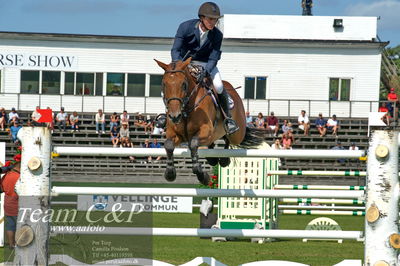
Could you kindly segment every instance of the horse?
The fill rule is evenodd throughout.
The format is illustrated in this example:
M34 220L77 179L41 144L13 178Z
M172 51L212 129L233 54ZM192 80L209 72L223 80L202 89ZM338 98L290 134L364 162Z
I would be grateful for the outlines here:
M199 146L207 146L209 149L214 147L214 142L219 139L224 138L225 142L225 150L231 145L253 146L258 145L264 140L262 136L263 132L259 132L255 129L246 128L246 121L244 107L241 98L231 84L226 81L222 81L224 86L233 101L234 105L231 111L232 117L237 123L239 130L230 135L226 135L223 124L223 116L214 97L210 79L205 85L203 82L197 83L195 78L190 72L188 66L191 61L191 57L184 61L179 61L167 64L154 59L157 63L165 72L162 79L162 93L167 115L166 132L166 141L163 143L167 154L167 166L164 175L165 179L171 182L176 179L176 171L174 166L173 153L176 146L183 142L187 142L191 152L192 166L192 171L197 177L200 183L207 185L209 181L209 177L208 173L204 172L198 158L198 150ZM223 167L230 164L230 158L206 158L209 164L213 166L219 163Z

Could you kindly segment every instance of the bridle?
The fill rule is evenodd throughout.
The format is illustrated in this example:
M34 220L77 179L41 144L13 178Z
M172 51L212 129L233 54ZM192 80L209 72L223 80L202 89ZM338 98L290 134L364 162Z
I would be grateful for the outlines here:
M180 102L181 106L181 111L184 118L186 118L190 112L192 112L199 104L208 94L208 93L204 95L203 96L200 100L195 103L193 107L189 108L188 107L188 103L199 87L200 83L195 86L188 95L188 87L189 85L187 81L186 74L184 70L166 70L165 73L181 73L185 75L184 88L185 96L181 98L177 97L174 97L166 98L164 93L163 100L165 105L168 112L168 106L169 102L175 100ZM164 91L165 87L164 82L162 85Z

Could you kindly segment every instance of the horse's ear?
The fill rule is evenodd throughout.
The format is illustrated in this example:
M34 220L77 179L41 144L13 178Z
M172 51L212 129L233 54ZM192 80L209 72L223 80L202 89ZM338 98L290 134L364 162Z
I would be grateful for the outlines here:
M182 69L185 69L186 68L189 63L190 65L190 63L192 59L190 56L189 58L184 61L182 65Z
M168 65L162 62L155 59L154 59L159 66L166 71L168 66Z

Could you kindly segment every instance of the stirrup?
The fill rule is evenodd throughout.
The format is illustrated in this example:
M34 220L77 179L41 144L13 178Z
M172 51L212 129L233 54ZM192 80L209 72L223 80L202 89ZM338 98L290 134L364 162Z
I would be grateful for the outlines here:
M237 126L235 121L234 120L230 118L226 118L224 121L224 129L227 134L230 135L234 133L239 130L239 127Z

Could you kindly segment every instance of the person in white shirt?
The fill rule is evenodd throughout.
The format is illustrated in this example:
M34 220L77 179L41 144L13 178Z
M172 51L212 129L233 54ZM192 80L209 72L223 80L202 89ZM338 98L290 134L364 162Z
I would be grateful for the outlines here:
M75 132L76 131L80 132L79 131L79 116L75 110L72 115L69 117L71 128L71 133Z
M103 109L99 109L98 112L95 117L96 129L96 133L99 134L100 126L102 134L105 134L105 115L102 110Z
M337 119L336 120L336 116L335 114L328 120L326 125L328 130L331 131L332 131L332 135L337 136L337 132L339 128L339 123Z
M66 131L66 123L68 116L66 112L64 112L64 107L61 107L60 113L57 114L56 119L56 123L59 130L60 131L61 131L61 127L62 125L63 131Z
M349 148L349 150L359 150L359 147L357 146L356 145L354 142L352 142Z
M298 118L298 124L299 129L303 130L304 132L304 136L309 135L310 121L307 115L305 110L301 110L301 113Z
M8 123L11 125L15 122L19 120L19 116L18 113L17 113L15 108L14 107L10 110L12 111L8 114Z
M120 123L123 124L127 124L129 128L129 121L130 117L126 110L120 115Z

